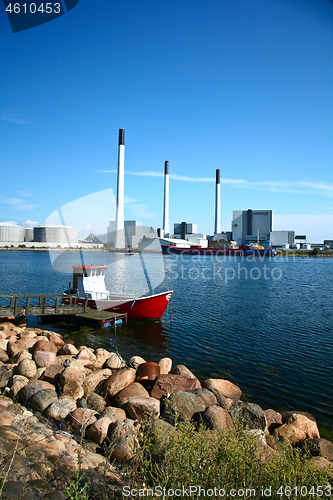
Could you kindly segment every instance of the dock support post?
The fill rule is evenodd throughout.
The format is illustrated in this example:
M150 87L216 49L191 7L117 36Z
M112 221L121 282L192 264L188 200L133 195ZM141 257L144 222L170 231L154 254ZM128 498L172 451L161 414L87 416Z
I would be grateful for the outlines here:
M27 297L26 301L25 314L27 316L29 315L30 299L30 297Z
M89 312L88 311L88 297L85 297L84 310L85 313Z
M10 306L11 308L14 307L14 299L13 295L10 299Z
M55 313L57 314L59 311L59 297L56 297L55 306Z
M42 312L43 316L45 314L46 306L46 298L44 295L43 300L43 305Z
M18 297L15 297L14 300L14 315L15 317L18 313L18 308L17 304L18 300Z

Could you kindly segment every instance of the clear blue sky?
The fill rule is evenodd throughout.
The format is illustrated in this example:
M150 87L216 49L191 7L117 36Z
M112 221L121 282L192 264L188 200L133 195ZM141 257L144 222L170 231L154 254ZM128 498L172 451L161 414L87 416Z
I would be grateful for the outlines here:
M275 229L295 230L314 242L333 237L333 4L330 0L152 0L97 1L80 0L77 6L62 17L39 27L13 34L2 3L0 7L0 158L1 166L0 221L33 222L43 224L51 213L74 200L108 188L116 189L118 128L125 128L125 219L138 219L146 226L162 226L163 174L164 160L170 161L170 223L185 221L196 223L200 232L212 234L214 226L215 168L221 169L221 230L230 230L232 210L273 209ZM82 212L82 226L92 223L101 230L114 215L101 206L101 217L92 221Z

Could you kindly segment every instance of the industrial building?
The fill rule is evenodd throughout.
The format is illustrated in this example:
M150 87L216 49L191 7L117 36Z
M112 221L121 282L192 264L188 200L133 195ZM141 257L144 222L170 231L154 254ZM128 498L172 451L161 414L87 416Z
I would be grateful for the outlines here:
M278 247L282 247L289 248L294 247L295 243L295 232L293 231L287 231L281 230L283 231L272 231L270 234L270 245L274 248ZM295 248L300 248L296 246Z
M142 222L134 220L124 221L124 229L116 231L116 221L110 221L109 225L107 229L107 246L113 248L118 248L115 242L124 241L124 248L138 248L139 242L143 240L148 239L156 238L157 234L156 230L151 227L142 226ZM117 233L122 230L124 235L119 241L119 236Z
M12 244L17 243L24 242L25 234L25 229L21 226L12 223L6 222L1 222L0 225L0 243L7 243Z
M232 228L232 239L236 241L239 246L243 245L247 245L250 243L257 243L259 234L259 243L265 247L269 246L270 234L273 229L273 217L272 210L252 210L250 209L245 211L233 211Z
M51 225L49 226L38 226L34 228L34 242L64 244L70 246L78 244L78 235L79 229L74 227L55 225Z
M56 225L44 226L40 226L25 228L16 224L6 222L2 222L0 225L0 247L8 247L8 246L32 248L70 248L68 247L76 248L83 247L81 248L92 246L87 243L85 244L78 241L78 235L79 229L73 227Z

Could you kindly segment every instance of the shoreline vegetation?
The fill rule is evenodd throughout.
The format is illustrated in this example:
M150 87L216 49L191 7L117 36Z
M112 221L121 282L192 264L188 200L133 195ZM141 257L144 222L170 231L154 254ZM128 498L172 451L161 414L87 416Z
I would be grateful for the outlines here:
M256 404L242 400L242 391L236 384L224 379L209 379L201 381L184 365L173 366L171 358L163 358L157 363L148 363L137 355L125 362L119 353L100 348L93 349L88 346L76 346L72 339L49 330L26 327L17 317L0 318L0 385L2 393L0 400L0 473L0 498L59 499L92 499L149 497L174 498L203 497L272 499L329 497L333 492L333 443L321 437L315 419L311 414L295 411L280 413L272 409L263 409Z

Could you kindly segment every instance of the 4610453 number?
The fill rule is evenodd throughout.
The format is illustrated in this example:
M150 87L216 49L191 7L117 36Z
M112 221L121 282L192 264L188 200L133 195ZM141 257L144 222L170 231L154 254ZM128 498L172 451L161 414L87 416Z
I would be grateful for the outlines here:
M42 3L37 6L36 3L31 3L27 5L27 3L22 4L18 3L14 3L12 8L12 3L9 3L6 9L7 12L12 13L18 14L22 12L23 13L30 13L32 14L40 12L41 13L53 13L57 14L60 13L61 9L60 3L47 2L46 4Z

